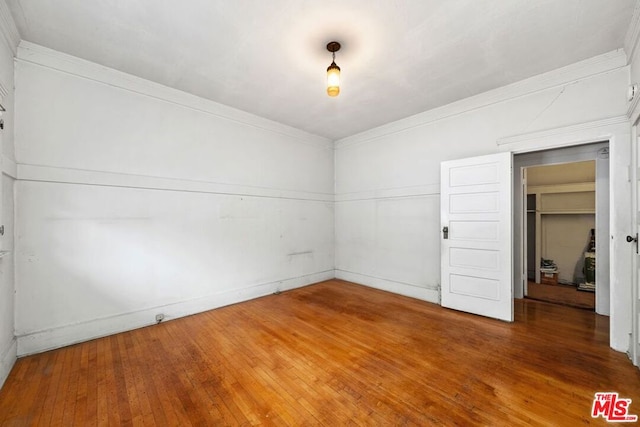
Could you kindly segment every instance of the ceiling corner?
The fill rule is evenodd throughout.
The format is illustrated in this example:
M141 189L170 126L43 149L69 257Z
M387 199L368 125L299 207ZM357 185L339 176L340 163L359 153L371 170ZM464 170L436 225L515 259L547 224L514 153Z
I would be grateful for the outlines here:
M17 48L21 38L13 17L5 0L0 0L0 32L6 41L15 56Z
M627 56L627 64L632 63L634 58L637 53L638 42L640 41L640 0L636 0L633 15L626 34L624 42L624 49Z

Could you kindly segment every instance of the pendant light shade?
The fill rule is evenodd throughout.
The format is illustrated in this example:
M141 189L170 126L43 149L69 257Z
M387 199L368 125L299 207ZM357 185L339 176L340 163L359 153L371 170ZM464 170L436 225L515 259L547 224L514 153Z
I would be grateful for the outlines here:
M327 69L327 94L331 97L337 96L340 92L340 68L335 62L335 52L339 50L341 46L339 43L334 41L327 44L327 50L332 52L332 62Z

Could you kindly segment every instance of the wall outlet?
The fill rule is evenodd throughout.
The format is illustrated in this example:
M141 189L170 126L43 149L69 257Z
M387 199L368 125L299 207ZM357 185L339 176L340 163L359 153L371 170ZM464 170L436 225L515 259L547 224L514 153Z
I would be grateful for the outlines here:
M160 323L163 319L164 321L165 315L161 313L160 313L161 314L156 314L155 318L157 323Z

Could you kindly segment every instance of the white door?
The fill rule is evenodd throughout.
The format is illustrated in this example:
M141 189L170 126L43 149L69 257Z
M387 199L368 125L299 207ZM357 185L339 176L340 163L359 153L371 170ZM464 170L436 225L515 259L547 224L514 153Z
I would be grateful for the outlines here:
M501 153L492 155L442 162L441 167L441 279L442 305L449 308L508 321L513 321L512 278L512 153Z

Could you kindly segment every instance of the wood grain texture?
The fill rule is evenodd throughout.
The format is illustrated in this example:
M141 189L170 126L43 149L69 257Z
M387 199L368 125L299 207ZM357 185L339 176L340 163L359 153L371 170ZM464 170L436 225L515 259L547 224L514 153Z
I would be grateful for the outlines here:
M511 324L445 309L436 305L337 280L331 281L20 359L0 392L0 425L15 426L42 425L165 425L512 425L606 425L604 419L591 419L590 412L595 391L617 391L621 397L632 398L631 413L640 414L640 373L624 355L608 348L608 319L591 312L528 300L516 300L516 322Z
M539 284L529 281L527 289L527 297L533 299L586 309L595 310L595 293L592 292L578 291L576 286L570 286L559 284L557 285Z

